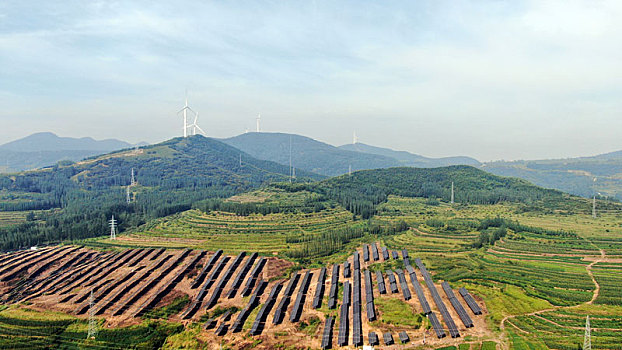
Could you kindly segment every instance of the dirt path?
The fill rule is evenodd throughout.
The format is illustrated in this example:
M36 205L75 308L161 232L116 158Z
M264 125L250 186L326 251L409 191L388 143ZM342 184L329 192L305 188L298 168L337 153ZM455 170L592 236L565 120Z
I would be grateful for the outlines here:
M597 248L600 252L600 257L592 261L590 264L586 265L586 270L595 286L595 288L591 300L584 303L572 306L558 306L525 314L517 315L510 315L503 318L500 324L500 328L503 332L506 322L522 333L529 334L529 332L522 329L509 320L519 316L536 316L562 328L569 328L540 316L540 314L561 309L569 309L576 308L583 305L591 305L598 298L600 290L600 286L596 280L592 272L592 267L597 263L602 262L607 260L607 256L604 250L597 246L592 242L584 238L585 241ZM503 349L509 349L509 344L506 342L501 342ZM582 327L578 328L582 330Z

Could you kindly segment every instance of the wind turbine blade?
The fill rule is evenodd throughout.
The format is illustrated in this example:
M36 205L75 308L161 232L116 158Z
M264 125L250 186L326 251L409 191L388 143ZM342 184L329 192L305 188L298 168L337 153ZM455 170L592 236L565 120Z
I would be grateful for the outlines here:
M208 136L207 135L199 126L195 124L195 128L199 130L204 136Z

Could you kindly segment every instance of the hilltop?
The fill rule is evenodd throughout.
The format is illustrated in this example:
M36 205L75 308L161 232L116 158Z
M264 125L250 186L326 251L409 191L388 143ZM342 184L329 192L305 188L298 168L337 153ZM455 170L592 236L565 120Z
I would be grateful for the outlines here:
M62 160L73 161L78 161L91 156L106 153L113 151L134 147L132 144L115 139L98 140L88 137L78 138L64 137L60 137L53 133L49 132L42 132L33 134L23 138L0 145L0 172L14 172L39 168L52 165Z
M270 183L288 179L289 168L273 162L256 159L249 155L219 141L199 136L176 138L159 144L97 156L74 164L62 165L58 164L53 167L10 175L0 176L0 195L2 199L0 211L53 210L34 221L0 231L0 243L4 249L41 243L48 241L96 236L106 232L107 220L113 215L120 219L122 229L142 224L146 220L189 209L193 203L209 198L228 197ZM126 203L126 191L133 168L138 183L130 188L131 204ZM319 179L318 175L299 171L297 177Z
M455 165L465 165L478 166L482 164L479 161L473 158L465 156L460 156L436 158L430 158L404 151L398 151L387 148L378 147L357 142L357 143L338 146L341 149L371 154L375 154L393 158L401 162L403 166L408 166L422 168L428 168Z
M291 145L292 163L298 168L328 176L346 174L351 166L352 171L367 169L384 168L400 166L400 162L393 158L381 155L364 153L342 149L304 136L292 134L280 133L252 132L221 140L259 159L270 160L282 164L289 164L290 154L290 139Z

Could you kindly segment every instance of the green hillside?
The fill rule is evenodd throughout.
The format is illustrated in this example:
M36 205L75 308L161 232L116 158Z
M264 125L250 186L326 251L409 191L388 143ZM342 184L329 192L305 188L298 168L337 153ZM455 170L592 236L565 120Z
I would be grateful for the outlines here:
M219 141L199 136L177 138L155 145L112 153L73 164L60 165L36 171L0 176L0 212L57 209L49 212L41 212L23 224L5 227L0 230L0 248L4 250L47 242L88 237L105 234L108 221L113 214L118 218L122 229L139 225L149 219L163 216L190 209L192 203L208 198L221 198L244 192L268 183L287 180L290 168L273 162L259 160ZM126 203L126 191L133 168L138 183L130 188L132 203ZM298 178L320 178L316 175L298 171Z
M250 154L254 157L288 165L290 160L290 139L291 147L292 162L295 167L327 176L333 176L348 173L351 166L352 171L364 169L369 169L393 167L402 165L399 161L393 158L381 155L364 153L342 149L304 136L281 133L245 133L222 141Z
M599 192L603 196L607 196L622 200L622 161L617 152L593 157L588 157L552 160L540 160L505 162L501 161L487 163L483 165L482 169L496 175L517 177L522 178L542 187L558 189L562 191L581 196L590 197ZM594 178L598 179L594 183Z

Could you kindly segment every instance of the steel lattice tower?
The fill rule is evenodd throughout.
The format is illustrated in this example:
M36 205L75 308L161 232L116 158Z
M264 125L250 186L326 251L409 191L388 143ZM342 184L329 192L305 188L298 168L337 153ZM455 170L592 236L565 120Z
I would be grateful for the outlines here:
M87 339L94 339L97 333L97 325L95 317L94 301L94 297L92 289L90 294L89 301L89 319L88 330Z
M590 327L589 314L586 318L586 323L584 339L583 350L591 350L591 329Z
M116 226L117 222L114 217L114 214L109 222L110 228L110 239L112 240L116 240Z

